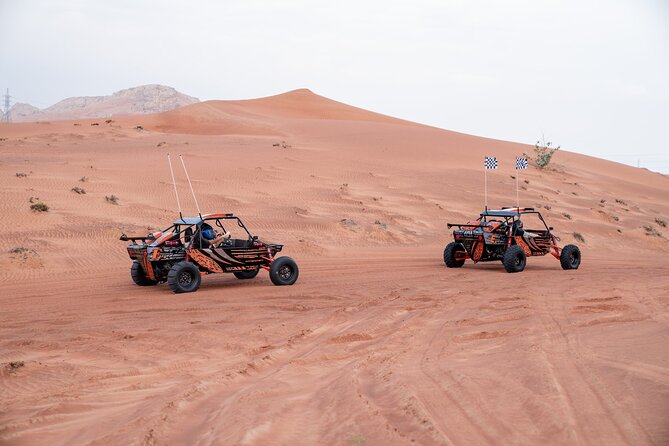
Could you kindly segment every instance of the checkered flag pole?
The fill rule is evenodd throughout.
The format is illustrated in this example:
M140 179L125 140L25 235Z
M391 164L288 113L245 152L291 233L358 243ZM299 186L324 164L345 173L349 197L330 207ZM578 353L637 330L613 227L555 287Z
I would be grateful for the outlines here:
M517 203L517 207L520 208L519 201L519 178L520 170L527 169L528 167L528 162L527 158L523 157L516 157L516 170L517 172L516 177L516 181Z
M487 194L487 171L490 169L497 169L498 163L496 157L492 157L486 156L484 159L484 185L485 207L486 211L488 207Z

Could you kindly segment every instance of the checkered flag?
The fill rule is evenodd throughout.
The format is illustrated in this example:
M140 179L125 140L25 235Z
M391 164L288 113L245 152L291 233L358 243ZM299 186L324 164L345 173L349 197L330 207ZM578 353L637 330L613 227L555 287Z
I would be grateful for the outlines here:
M497 169L498 165L498 162L496 157L489 157L485 156L484 163L485 169Z
M529 168L528 167L528 162L527 158L523 157L516 157L516 170L525 169Z

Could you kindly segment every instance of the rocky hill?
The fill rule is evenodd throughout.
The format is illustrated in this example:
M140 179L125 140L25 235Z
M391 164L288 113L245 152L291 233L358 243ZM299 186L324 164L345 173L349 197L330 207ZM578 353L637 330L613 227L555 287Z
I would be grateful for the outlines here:
M163 112L175 109L190 104L199 102L199 99L184 94L171 87L160 85L145 85L137 87L121 90L108 96L94 96L74 97L63 100L47 108L41 110L28 104L18 103L11 107L9 113L12 121L17 122L76 119L83 118L99 118L133 114L143 114Z

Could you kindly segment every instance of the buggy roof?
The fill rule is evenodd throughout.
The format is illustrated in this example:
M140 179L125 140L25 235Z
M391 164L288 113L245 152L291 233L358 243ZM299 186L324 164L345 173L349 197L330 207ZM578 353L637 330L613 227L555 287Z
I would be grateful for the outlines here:
M203 219L199 217L183 217L181 218L176 220L175 219L174 224L184 225L182 224L189 225L194 225L198 224L203 221Z
M509 218L517 216L521 214L532 213L538 213L532 208L505 208L501 210L486 210L479 215L484 216L507 217Z
M202 216L194 217L183 217L179 219L175 220L173 224L186 225L195 225L199 224L205 220L218 218L227 219L233 219L238 218L231 213L222 214L220 213L218 214L206 214Z

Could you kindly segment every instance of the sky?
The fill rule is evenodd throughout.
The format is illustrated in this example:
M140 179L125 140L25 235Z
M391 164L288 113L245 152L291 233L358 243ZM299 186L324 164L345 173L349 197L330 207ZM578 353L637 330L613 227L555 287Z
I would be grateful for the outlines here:
M459 132L531 144L542 137L565 149L669 174L669 144L666 137L669 120L669 1L665 0L484 0L341 0L335 1L301 0L174 1L0 0L0 93L9 88L13 100L45 108L67 97L106 95L125 88L148 84L163 84L200 99L241 99L267 96L306 87L318 94L366 109Z

